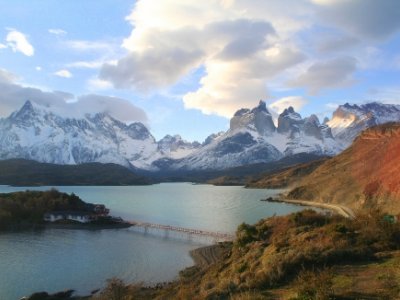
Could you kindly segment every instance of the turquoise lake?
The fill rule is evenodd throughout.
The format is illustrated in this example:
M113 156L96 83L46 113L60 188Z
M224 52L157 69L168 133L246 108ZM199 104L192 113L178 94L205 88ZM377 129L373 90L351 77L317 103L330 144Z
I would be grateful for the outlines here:
M118 277L128 282L142 282L149 284L174 280L180 270L193 264L188 251L214 242L212 238L190 236L184 233L166 233L162 230L151 229L146 232L142 229L132 227L127 229L95 230L97 231L54 229L7 233L0 234L0 299L19 299L34 292L41 291L55 292L67 289L74 289L80 294L86 294L105 285L107 278ZM104 204L111 210L110 214L126 219L205 230L233 233L241 222L254 223L260 219L274 215L282 215L301 210L302 207L287 204L263 202L259 200L277 194L281 190L247 189L240 187L220 187L208 185L195 185L188 183L167 183L149 186L99 187L65 186L56 188L64 192L77 194L86 202ZM30 188L0 186L0 193L24 190L46 190L51 187Z

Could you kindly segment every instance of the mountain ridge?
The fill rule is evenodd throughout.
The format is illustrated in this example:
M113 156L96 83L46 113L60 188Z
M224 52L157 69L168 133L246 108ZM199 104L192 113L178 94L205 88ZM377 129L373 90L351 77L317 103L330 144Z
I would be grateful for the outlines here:
M195 170L220 170L252 164L272 162L301 153L308 153L320 156L333 156L346 149L362 129L389 121L400 121L400 106L375 103L360 105L351 105L347 103L338 107L331 120L325 120L321 124L316 114L304 118L291 107L286 108L279 116L275 125L274 120L264 101L260 101L258 105L251 109L244 108L237 111L230 121L230 128L225 132L213 133L202 143L184 141L180 135L167 135L158 142L144 124L137 122L126 124L103 112L74 118L70 116L62 117L48 108L27 100L20 110L13 112L9 117L0 119L0 159L20 158L58 164L78 164L92 162L113 163L134 169L142 169L154 172L166 170L176 171Z

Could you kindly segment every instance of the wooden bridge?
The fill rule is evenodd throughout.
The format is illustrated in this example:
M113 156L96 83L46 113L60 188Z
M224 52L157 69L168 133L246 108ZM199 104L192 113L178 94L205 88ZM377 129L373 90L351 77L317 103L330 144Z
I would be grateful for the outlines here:
M155 223L135 221L129 221L129 222L132 226L141 227L147 229L149 228L163 230L167 232L169 231L187 233L185 234L192 235L197 235L214 238L215 240L222 241L231 241L234 239L234 235L226 233L210 231L205 230L193 229L175 226L167 225L155 224Z

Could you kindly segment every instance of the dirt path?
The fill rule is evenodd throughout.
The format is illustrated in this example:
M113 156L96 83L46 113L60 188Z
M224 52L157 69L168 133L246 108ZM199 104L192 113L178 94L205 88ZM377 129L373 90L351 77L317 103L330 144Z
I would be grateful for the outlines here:
M345 206L336 204L331 204L318 202L303 200L298 200L280 199L279 201L281 202L294 204L322 208L331 210L347 218L354 219L355 215L353 211L349 208Z

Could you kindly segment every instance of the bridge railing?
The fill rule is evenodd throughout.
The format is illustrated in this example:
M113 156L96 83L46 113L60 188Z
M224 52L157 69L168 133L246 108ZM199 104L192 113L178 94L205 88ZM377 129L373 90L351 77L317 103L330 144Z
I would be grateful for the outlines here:
M203 230L199 229L194 229L176 226L159 224L149 222L131 221L129 223L134 226L146 228L152 228L164 230L169 231L182 232L190 234L205 236L207 236L218 239L227 240L232 240L234 239L234 235L227 233L212 231Z

